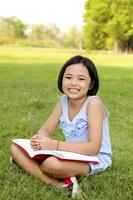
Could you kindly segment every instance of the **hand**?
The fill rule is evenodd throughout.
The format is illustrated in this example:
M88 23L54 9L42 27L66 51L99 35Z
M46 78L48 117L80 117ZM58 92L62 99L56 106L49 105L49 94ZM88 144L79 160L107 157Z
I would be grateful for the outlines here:
M56 140L52 140L52 139L46 136L38 135L34 135L31 139L31 145L34 150L43 150L41 149L49 150L56 149L57 142Z
M41 149L39 139L39 135L37 134L32 137L30 142L31 146L34 150L38 150Z

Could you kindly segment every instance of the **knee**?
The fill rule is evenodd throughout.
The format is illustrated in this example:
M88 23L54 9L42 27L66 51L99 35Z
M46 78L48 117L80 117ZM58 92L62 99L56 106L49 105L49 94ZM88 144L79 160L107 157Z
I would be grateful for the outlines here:
M16 145L12 143L10 147L10 152L12 156L17 155L19 150L18 149Z
M41 164L40 169L44 172L50 174L51 174L58 177L62 172L63 171L63 167L61 161L58 159L54 157L50 157L48 158Z

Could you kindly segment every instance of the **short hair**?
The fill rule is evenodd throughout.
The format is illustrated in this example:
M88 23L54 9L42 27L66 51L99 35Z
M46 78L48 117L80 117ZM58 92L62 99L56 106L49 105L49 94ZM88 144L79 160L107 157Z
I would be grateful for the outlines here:
M67 61L66 62L62 67L59 74L58 79L58 87L61 92L64 93L62 88L62 84L63 76L67 67L69 67L71 65L76 64L80 64L80 63L84 65L82 66L85 66L88 71L89 74L91 79L91 89L88 88L87 96L88 95L90 95L91 96L96 94L99 88L99 80L96 68L94 64L89 58L78 55L76 56L75 56L71 58Z

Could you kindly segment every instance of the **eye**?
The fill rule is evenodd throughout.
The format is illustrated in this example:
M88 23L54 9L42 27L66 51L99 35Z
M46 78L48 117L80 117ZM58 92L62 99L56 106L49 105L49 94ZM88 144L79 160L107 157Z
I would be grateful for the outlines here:
M71 79L71 77L70 76L66 76L63 78L67 79Z
M86 80L83 78L79 78L79 80L84 81L82 80Z

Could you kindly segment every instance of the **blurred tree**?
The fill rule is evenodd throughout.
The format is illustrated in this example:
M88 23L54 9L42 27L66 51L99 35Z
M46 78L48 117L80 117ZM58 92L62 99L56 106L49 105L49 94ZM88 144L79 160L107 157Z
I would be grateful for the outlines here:
M44 40L45 38L46 27L42 24L37 24L30 26L31 30L32 30L30 34L28 35L31 39L38 40Z
M58 40L58 38L59 38L61 33L59 28L57 27L55 23L51 24L50 23L47 27L46 32L47 37L51 39L52 40Z
M71 27L69 31L63 35L62 42L63 40L62 44L63 42L63 46L68 47L80 49L82 49L82 45L83 39L82 30L80 30L75 27Z
M24 24L22 21L15 17L1 17L0 20L0 44L5 44L14 43L18 45L42 47L54 47L52 46L61 47L81 48L82 48L82 30L77 29L76 27L72 27L69 31L65 33L61 33L60 29L55 25L57 24L50 24L46 26L47 25L41 24Z
M6 18L2 18L5 24L6 22L7 26L8 28L9 26L9 30L7 30L13 32L14 37L17 38L23 38L24 36L24 31L26 27L26 26L22 21L15 17L4 17Z
M112 0L111 10L110 10L112 17L108 22L106 25L106 31L111 34L112 37L114 42L114 48L115 52L117 52L128 51L133 50L133 12L133 0L120 0L114 1Z
M93 50L98 49L104 49L105 47L105 39L107 36L107 34L104 29L105 28L105 24L107 23L111 16L110 9L110 1L108 0L98 0L92 1L94 0L88 0L86 3L85 7L86 11L84 15L85 24L84 29L84 46L85 48Z
M85 7L86 11L84 15L85 24L84 29L84 44L85 48L90 49L110 49L114 47L115 52L124 51L128 51L133 50L133 25L132 21L133 17L133 0L94 0L96 1L91 0L87 0L86 3Z
M14 36L13 30L11 26L10 28L9 25L5 22L6 21L2 19L4 18L0 18L0 44L9 43L10 43L11 38L15 37Z
M3 41L9 43L13 41L17 38L17 39L24 38L24 33L26 26L22 21L15 17L1 17L0 20L0 42Z
M34 45L39 46L50 46L56 44L58 44L60 35L60 31L58 27L54 24L50 24L47 26L46 26L42 24L34 24L33 26L29 25L28 29L32 31L28 32L26 32L27 39L28 37L31 41L33 45L34 42Z

